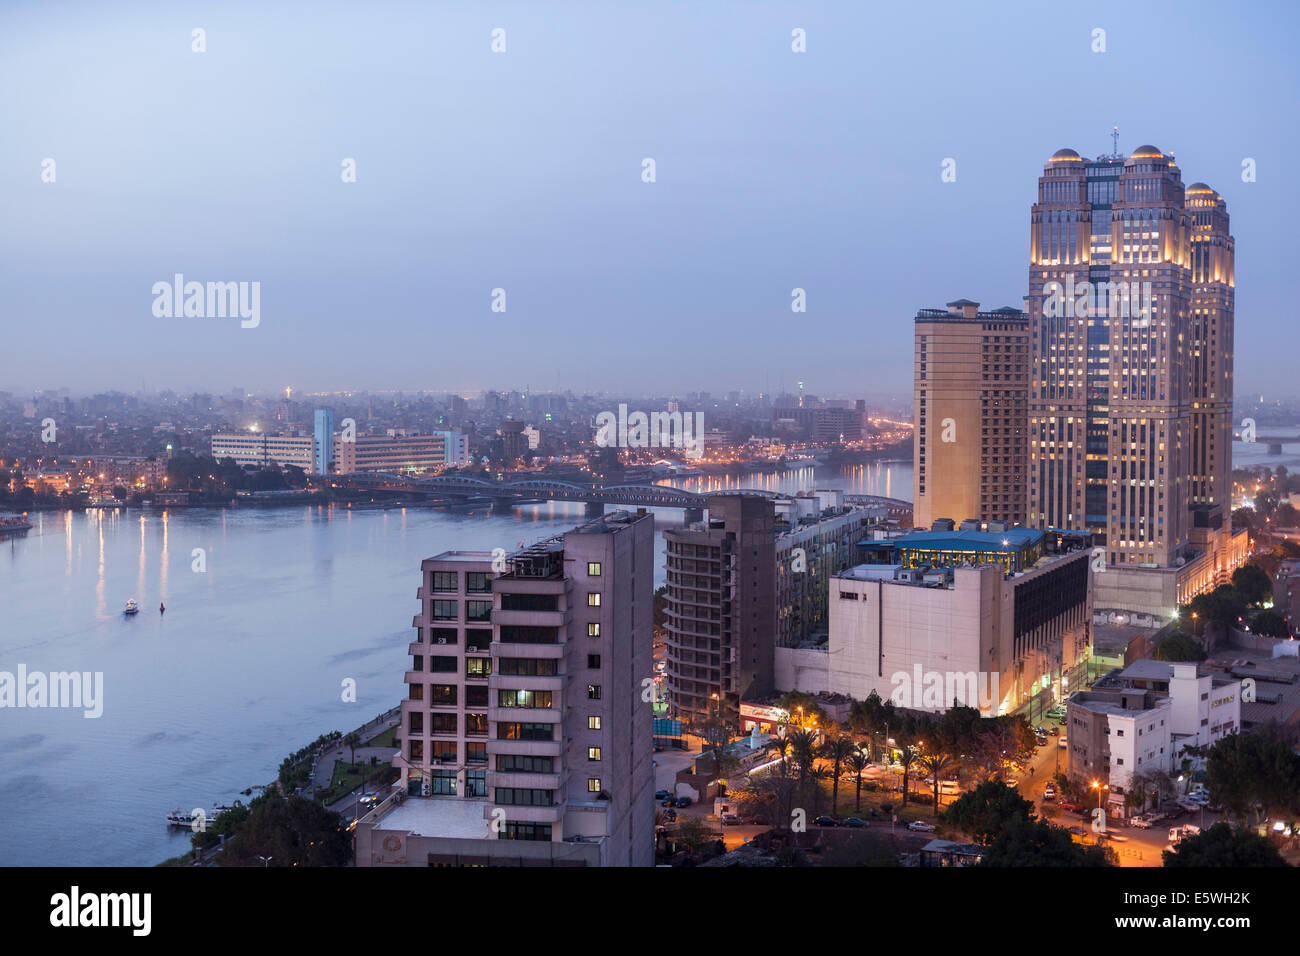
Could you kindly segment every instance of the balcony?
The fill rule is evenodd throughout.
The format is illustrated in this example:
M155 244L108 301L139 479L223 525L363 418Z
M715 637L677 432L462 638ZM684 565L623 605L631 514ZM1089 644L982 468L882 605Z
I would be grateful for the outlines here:
M564 804L558 804L551 806L529 806L493 805L485 808L484 815L484 820L491 820L493 810L498 806L503 810L507 821L513 822L557 823L562 819L564 812Z

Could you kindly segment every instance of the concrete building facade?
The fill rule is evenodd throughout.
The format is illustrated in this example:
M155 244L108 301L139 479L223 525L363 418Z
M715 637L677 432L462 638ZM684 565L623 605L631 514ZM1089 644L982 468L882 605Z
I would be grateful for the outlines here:
M936 519L995 521L1008 524L1023 523L1025 517L1029 322L1027 314L1009 307L981 313L976 302L960 298L941 309L921 309L915 316L914 393L915 422L914 459L914 524L928 529Z
M416 641L410 646L414 668L405 675L410 694L402 706L402 749L393 762L401 772L399 793L357 824L357 865L555 865L646 866L654 860L651 702L641 691L652 672L653 516L614 512L502 559L487 552L449 552L423 562Z

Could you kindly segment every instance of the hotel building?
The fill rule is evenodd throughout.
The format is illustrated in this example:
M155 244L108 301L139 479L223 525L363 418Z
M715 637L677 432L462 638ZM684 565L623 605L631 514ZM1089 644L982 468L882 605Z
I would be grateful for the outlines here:
M277 434L251 432L215 433L211 440L211 456L217 460L232 459L240 466L295 466L311 474L316 460L315 438L311 435Z
M938 518L1012 524L1023 523L1025 515L1029 318L1024 312L1008 307L980 313L977 302L959 298L944 309L921 309L915 316L914 401L916 430L914 444L914 525L926 529Z
M399 474L420 474L428 472L440 472L455 463L464 464L468 457L463 436L460 432L436 431L426 435L380 436L357 435L353 441L346 441L340 436L333 440L335 471L340 474L371 472Z
M489 552L447 552L422 562L421 603L401 719L398 792L359 822L356 865L644 866L653 863L654 842L651 702L642 687L652 676L653 516L614 511L559 536L497 559Z
M890 540L864 542L863 549L879 563L862 564L833 577L830 588L830 625L828 642L816 648L776 649L776 682L779 689L845 695L861 701L874 692L904 708L941 712L952 706L954 698L989 715L1023 713L1035 719L1085 681L1090 647L1091 605L1089 551L1072 540L1021 528L999 533L973 531L918 532Z
M1202 183L1185 189L1173 157L1152 146L1141 146L1126 158L1116 155L1087 160L1071 149L1059 149L1046 164L1031 213L1029 289L1030 341L1028 524L1040 528L1090 532L1104 552L1104 572L1096 574L1096 606L1166 618L1198 592L1223 582L1245 557L1245 534L1232 535L1229 495L1233 320L1233 243L1224 200Z

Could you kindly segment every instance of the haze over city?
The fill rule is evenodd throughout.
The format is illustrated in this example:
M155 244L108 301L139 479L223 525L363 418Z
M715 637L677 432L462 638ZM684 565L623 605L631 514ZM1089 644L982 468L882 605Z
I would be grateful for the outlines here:
M9 226L0 240L6 337L0 380L8 388L271 390L561 388L670 394L703 388L778 393L805 379L821 395L907 393L908 365L879 358L908 354L914 312L964 295L990 308L1022 305L1035 177L1058 147L1108 154L1115 125L1122 154L1152 142L1225 197L1238 237L1236 383L1250 393L1294 393L1284 342L1293 341L1290 234L1299 211L1289 163L1296 154L1294 6L1278 2L1225 18L1216 5L1091 4L1085 9L1019 4L930 7L770 4L757 9L680 3L638 9L595 3L532 5L315 4L307 16L246 2L198 9L70 3L51 16L38 4L7 4L0 12L0 72L7 134L0 143L0 200ZM151 287L180 273L188 280L260 282L262 318L255 329L229 319L155 317ZM806 31L806 54L791 55L792 26ZM491 30L506 24L505 53L491 52ZM1090 30L1106 24L1105 53L1091 50ZM794 288L806 290L807 313L791 314ZM207 31L204 53L190 50L195 25ZM492 312L493 289L505 290L505 312ZM1256 181L1242 182L1246 158L1255 161ZM55 161L56 180L42 181L44 160ZM643 182L644 159L655 160L654 182ZM343 161L354 160L355 182L343 182Z

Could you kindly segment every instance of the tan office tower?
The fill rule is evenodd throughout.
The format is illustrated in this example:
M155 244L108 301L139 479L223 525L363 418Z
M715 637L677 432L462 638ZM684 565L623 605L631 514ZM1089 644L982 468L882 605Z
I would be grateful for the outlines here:
M922 309L915 316L914 399L916 429L914 447L914 525L928 530L936 519L968 520L1012 524L1024 521L1029 330L1027 314L1009 307L979 313L977 303L962 298L941 309Z
M1087 161L1072 149L1058 150L1046 164L1032 211L1030 255L1029 525L1091 534L1099 547L1095 607L1167 620L1194 594L1223 580L1242 557L1244 541L1234 542L1226 502L1230 463L1232 245L1223 201L1207 189L1187 196L1174 158L1151 146L1141 146L1125 159L1117 154Z

